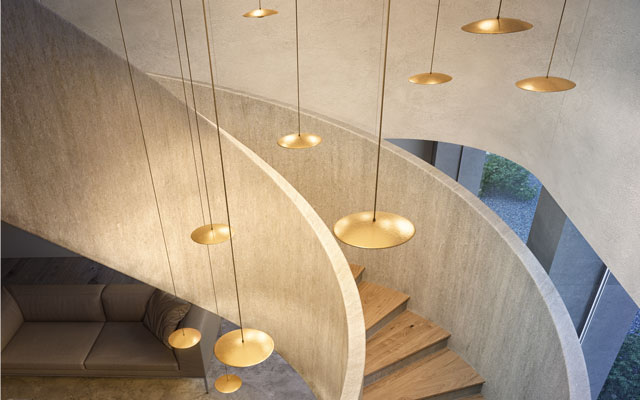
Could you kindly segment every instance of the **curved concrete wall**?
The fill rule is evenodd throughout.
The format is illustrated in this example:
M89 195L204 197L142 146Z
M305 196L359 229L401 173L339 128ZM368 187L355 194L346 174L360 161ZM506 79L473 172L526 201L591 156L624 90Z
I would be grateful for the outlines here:
M173 289L125 61L34 1L8 0L2 2L2 220L169 292ZM364 325L358 293L346 260L328 229L306 201L285 180L256 155L225 133L223 139L237 262L239 290L245 326L260 328L273 336L278 351L303 376L319 399L357 399L361 389L364 364ZM228 242L208 249L191 241L189 234L203 222L184 105L145 74L134 71L145 134L178 295L238 323L233 279ZM214 222L226 222L215 129L205 118L199 118ZM215 281L217 293L212 290L211 273Z
M381 157L379 210L396 212L412 220L416 226L416 236L403 246L382 250L364 250L345 245L341 246L349 261L366 266L366 279L411 294L409 309L432 320L452 333L449 344L487 380L482 392L487 399L590 399L590 393L584 358L568 312L548 276L533 255L505 223L472 194L429 164L390 144L384 144ZM303 114L303 129L322 135L323 143L312 150L296 151L279 148L275 142L280 135L292 132L296 125L295 110L263 99L227 90L219 90L221 125L263 158L297 188L330 227L343 215L372 208L377 138L317 116ZM170 90L177 90L178 80L154 76ZM199 84L196 91L199 97L206 95L207 87Z
M541 94L525 92L514 87L516 80L545 73L562 5L562 0L504 1L502 15L524 19L534 24L533 30L511 35L472 35L459 29L465 23L496 15L498 1L442 1L434 69L454 76L453 82L433 88L408 84L407 77L427 69L437 0L393 0L392 7L384 137L427 139L466 145L500 154L526 167L538 177L636 302L640 302L640 274L636 265L640 255L640 182L638 178L640 139L636 129L640 124L640 34L638 26L640 7L638 1L572 0L568 2L551 73L575 80L578 86L570 92ZM366 131L375 131L379 86L384 1L299 0L301 105ZM241 18L241 14L256 5L254 0L234 1L210 0L218 84L295 105L295 54L293 1L265 0L265 7L279 9L280 15L259 20ZM150 0L123 1L126 17L136 28L133 38L138 65L145 71L177 76L170 8ZM97 0L44 0L70 20L115 49L120 49L111 3ZM184 0L188 28L195 43L204 41L200 0ZM193 53L196 78L206 82L209 78L203 44Z

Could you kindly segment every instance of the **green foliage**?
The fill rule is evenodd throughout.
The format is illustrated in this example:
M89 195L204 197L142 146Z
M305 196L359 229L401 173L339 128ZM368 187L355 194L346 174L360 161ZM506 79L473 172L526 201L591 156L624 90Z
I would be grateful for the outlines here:
M628 334L614 363L608 377L597 400L640 400L640 335L632 334Z
M502 194L515 197L517 199L525 201L533 199L536 195L537 191L535 187L530 186L529 181L530 174L526 169L511 161L494 154L489 154L484 166L479 196L483 197L492 194Z

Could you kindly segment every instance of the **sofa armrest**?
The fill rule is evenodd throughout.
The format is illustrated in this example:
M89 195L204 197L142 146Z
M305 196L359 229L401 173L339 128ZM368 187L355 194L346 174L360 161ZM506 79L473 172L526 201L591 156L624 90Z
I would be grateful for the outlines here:
M10 341L21 326L24 320L21 310L13 297L3 285L2 289L1 300L1 334L0 332L1 340L1 350L3 350Z
M202 336L200 341L197 345L187 349L174 349L175 354L181 370L185 373L194 376L205 376L207 367L213 355L213 348L221 327L221 318L216 315L197 306L192 304L190 310L177 328L193 328L199 330Z

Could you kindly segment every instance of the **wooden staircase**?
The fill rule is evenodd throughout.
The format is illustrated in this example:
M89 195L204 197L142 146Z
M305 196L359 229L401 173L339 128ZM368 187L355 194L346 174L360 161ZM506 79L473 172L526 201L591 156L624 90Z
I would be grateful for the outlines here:
M482 400L480 393L484 380L476 371L454 352L447 348L447 343L450 333L430 321L407 310L408 295L370 282L362 281L364 267L350 263L351 270L358 287L362 304L367 338L363 400L411 400L426 399L449 400Z

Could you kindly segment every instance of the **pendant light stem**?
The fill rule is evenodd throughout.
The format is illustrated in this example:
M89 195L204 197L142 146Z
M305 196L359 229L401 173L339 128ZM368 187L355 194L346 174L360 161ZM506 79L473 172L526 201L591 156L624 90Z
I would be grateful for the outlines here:
M435 24L434 33L434 37L432 49L431 59L430 70L430 74L431 74L433 70L433 66L435 50L437 33L437 29L438 25L439 15L441 0L438 0L437 11Z
M215 120L219 150L224 195L228 226L231 228L230 216L227 190L222 147L217 104L215 89L213 70L211 52L211 46L209 36L206 9L204 0L202 0L203 17L204 21L210 74ZM233 235L230 235L229 239L230 243L231 254L237 303L242 342L244 343L243 325L242 320L237 279L237 275L233 241Z
M183 69L177 30L176 20L174 10L173 0L170 0L170 4L171 8L177 52L180 69L180 73L183 91L183 95L187 120L188 121L189 135L192 151L192 155L199 197L199 199L203 225L206 224L204 209L204 205L202 201L202 193L198 173L195 149L195 145L193 140L192 127L190 120L190 115L186 92L186 88ZM216 313L219 313L217 298L217 293L213 276L213 269L211 259L210 248L206 245L209 265L210 276L216 308ZM186 37L184 35L185 47L187 46ZM194 117L197 119L197 112ZM192 83L192 78L190 75L190 80Z
M259 9L262 9L261 4L261 0L257 0L259 1Z
M300 88L299 65L299 39L298 16L298 2L299 1L295 0L295 21L296 43L296 68L297 90L297 111L298 133L299 138L301 135L300 100Z
M547 79L549 76L550 70L553 58L557 43L562 22L567 2L567 0L564 0L564 2L559 22L557 30L551 55L546 75Z
M384 99L386 76L386 71L388 46L390 15L390 10L391 0L387 0L387 12L386 27L385 40L382 82L380 110L379 125L379 132L378 145L376 169L375 190L374 199L373 222L376 222L377 201L379 177L379 172L381 148L383 116Z
M501 8L502 4L502 0L500 0L499 5L498 13L497 15L497 19L500 19Z
M167 260L171 279L174 293L174 296L177 297L176 287L172 271L164 227L159 206L156 188L150 161L148 149L140 112L138 101L133 78L132 67L129 58L120 14L117 0L114 0L121 36L131 84L134 100L137 115L141 133L148 168L149 172L158 216Z
M185 51L187 59L188 68L192 95L192 99L194 107L195 119L199 145L203 174L206 198L207 202L210 226L211 230L213 230L213 226L211 208L206 175L206 171L203 152L197 108L192 73L190 61L190 57L186 32L186 26L185 28L182 0L179 1L183 33L185 40Z

